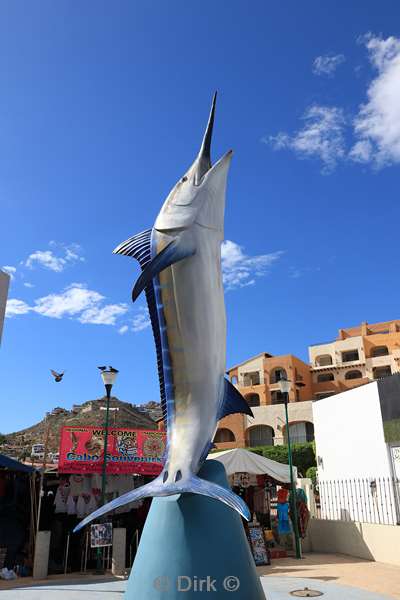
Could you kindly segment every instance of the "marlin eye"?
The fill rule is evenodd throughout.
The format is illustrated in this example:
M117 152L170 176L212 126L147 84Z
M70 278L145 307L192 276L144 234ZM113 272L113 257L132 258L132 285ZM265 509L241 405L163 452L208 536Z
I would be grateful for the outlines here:
M184 176L183 178L182 176L181 182L186 182L188 178L186 177L188 176Z

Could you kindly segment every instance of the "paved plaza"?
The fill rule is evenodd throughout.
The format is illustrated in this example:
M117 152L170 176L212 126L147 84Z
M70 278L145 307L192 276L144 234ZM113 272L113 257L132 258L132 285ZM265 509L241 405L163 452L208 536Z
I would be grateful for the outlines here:
M350 558L339 555L328 555L310 554L300 561L289 559L278 560L270 567L263 567L258 569L265 592L267 600L289 600L293 598L290 592L307 588L323 592L322 600L379 600L400 599L400 570L393 566ZM34 585L31 579L24 584L20 582L0 582L0 600L123 600L127 580L105 578L101 579L88 575L80 579L73 576L52 578Z

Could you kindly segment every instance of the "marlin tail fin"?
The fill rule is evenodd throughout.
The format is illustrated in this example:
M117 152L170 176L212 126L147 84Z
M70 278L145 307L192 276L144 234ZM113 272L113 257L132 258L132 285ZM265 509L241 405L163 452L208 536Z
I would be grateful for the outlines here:
M182 480L177 483L168 484L163 482L163 477L161 475L153 481L141 487L128 492L106 504L102 506L85 518L75 527L74 532L78 531L92 521L98 518L106 513L131 502L137 501L147 497L158 497L167 496L184 493L192 493L207 496L222 502L238 512L242 517L249 521L251 517L249 509L243 500L237 495L230 490L211 482L202 479L194 475L186 480Z

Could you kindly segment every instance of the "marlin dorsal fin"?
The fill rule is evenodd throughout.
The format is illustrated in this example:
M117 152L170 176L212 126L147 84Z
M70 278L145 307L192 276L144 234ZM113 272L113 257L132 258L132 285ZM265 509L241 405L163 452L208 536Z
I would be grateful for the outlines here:
M151 255L151 236L152 230L148 229L129 238L117 246L113 251L114 254L119 254L129 256L135 258L140 264L142 268L150 261Z
M243 413L248 415L252 417L254 416L252 411L248 404L242 395L234 386L229 380L225 379L224 380L225 389L224 394L224 398L218 414L218 420L219 420L228 415L238 413Z

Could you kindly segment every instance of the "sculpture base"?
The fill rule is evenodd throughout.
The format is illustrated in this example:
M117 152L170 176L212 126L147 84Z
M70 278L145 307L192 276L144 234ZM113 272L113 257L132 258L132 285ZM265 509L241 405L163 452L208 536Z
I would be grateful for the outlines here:
M229 600L266 600L256 569L240 516L234 511L222 503L204 496L188 494L162 498L154 498L148 515L125 594L125 600L195 600L203 594L215 593L216 598ZM220 462L208 460L202 467L199 476L229 489L224 467Z

